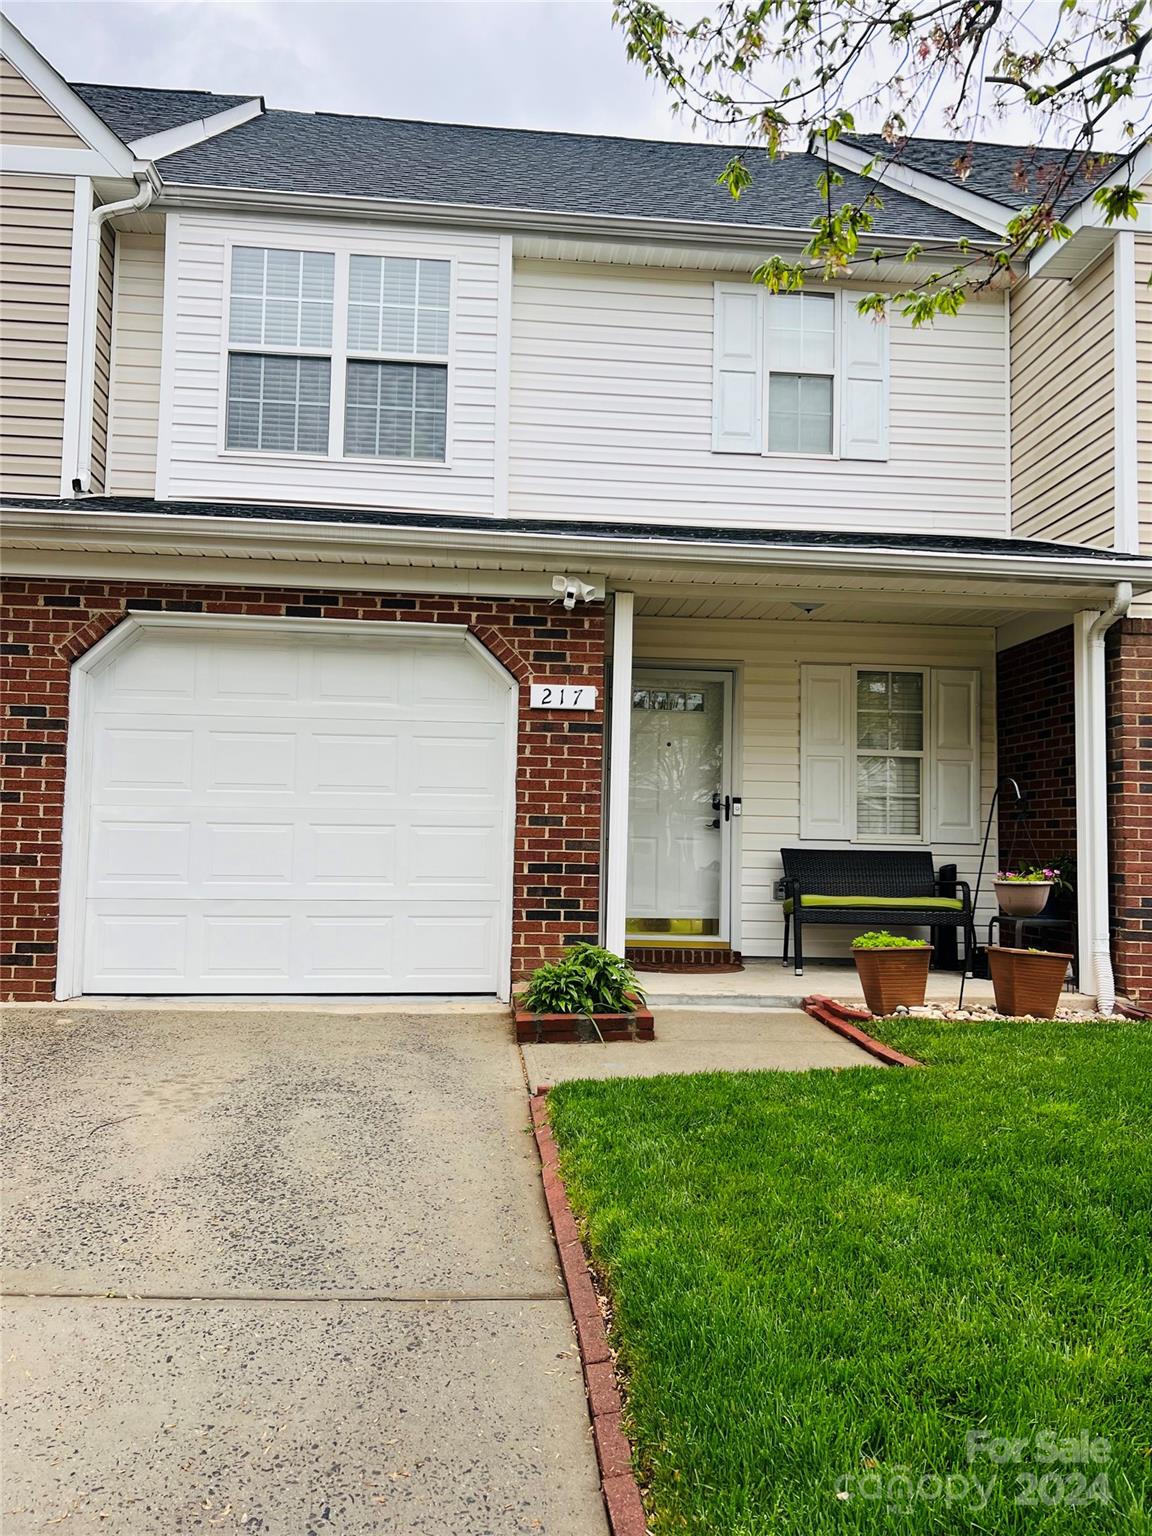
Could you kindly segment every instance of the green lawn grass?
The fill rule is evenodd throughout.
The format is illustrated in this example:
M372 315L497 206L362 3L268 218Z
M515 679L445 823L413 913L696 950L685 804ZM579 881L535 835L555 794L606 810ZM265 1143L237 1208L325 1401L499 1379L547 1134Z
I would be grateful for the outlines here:
M960 1532L1016 1533L1152 1531L1152 1025L905 1021L883 1030L887 1040L931 1069L718 1074L562 1084L548 1099L570 1195L614 1302L614 1336L627 1382L629 1420L655 1531L727 1535ZM1092 1440L1096 1461L1053 1462L1039 1433ZM1008 1462L966 1448L969 1431L1028 1440Z

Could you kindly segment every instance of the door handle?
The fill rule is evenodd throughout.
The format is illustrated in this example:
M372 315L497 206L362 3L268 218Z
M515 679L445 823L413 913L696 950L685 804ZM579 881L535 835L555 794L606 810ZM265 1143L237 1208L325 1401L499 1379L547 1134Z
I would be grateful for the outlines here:
M726 823L731 820L733 803L732 797L726 794L722 797L718 791L712 795L711 806L714 811L723 811L723 819ZM720 820L718 816L711 824L715 827L719 827Z

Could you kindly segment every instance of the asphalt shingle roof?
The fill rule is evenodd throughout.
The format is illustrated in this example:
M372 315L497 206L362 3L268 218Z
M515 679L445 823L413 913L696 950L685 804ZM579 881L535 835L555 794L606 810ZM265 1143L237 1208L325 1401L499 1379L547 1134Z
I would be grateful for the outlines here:
M253 96L217 94L209 91L159 89L80 83L72 83L71 87L123 142L130 144L141 138L208 117L257 98Z
M1059 147L1025 146L914 137L894 145L878 134L844 135L845 143L965 189L1014 210L1031 205L1044 194L1053 177L1062 171L1068 151ZM1061 201L1063 208L1077 204L1102 178L1101 162L1115 158L1107 155L1091 156L1080 155L1074 179ZM955 169L955 162L971 150L971 169L963 179Z
M244 520L268 520L387 527L397 530L441 530L516 535L520 534L596 540L679 541L707 546L742 546L839 550L884 549L896 552L1007 555L1027 558L1099 561L1103 564L1136 560L1139 556L1094 547L1021 538L927 534L898 531L887 533L732 527L520 518L506 518L494 523L491 517L412 512L389 508L366 510L267 504L161 501L137 497L103 496L59 499L27 496L3 496L3 507L62 512L94 510L121 513Z
M222 135L165 158L159 165L166 182L552 212L707 222L736 226L808 229L821 208L816 184L822 162L803 152L772 162L759 150L749 157L754 185L737 202L715 181L734 151L724 145L666 142L315 113L271 111ZM875 216L874 233L919 239L987 239L987 232L895 190L885 190L883 208ZM863 199L867 184L848 174L838 200Z

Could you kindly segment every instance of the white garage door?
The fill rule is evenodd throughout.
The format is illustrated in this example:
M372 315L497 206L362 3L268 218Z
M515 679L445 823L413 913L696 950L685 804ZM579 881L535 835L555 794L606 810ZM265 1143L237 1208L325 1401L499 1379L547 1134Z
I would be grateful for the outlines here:
M493 992L506 966L512 725L510 684L456 630L434 634L402 624L324 637L315 626L294 634L147 626L93 668L87 680L88 800L82 987L86 992L313 993Z

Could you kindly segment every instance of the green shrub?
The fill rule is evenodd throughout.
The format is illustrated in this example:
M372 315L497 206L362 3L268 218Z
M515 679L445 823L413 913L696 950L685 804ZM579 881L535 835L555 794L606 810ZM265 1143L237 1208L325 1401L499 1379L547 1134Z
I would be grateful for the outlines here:
M569 947L559 961L542 965L533 973L520 1000L520 1007L535 1014L556 1013L566 1014L623 1013L635 1011L646 1000L632 968L626 960L601 947L588 943L580 943Z
M868 932L854 938L852 942L853 949L872 950L923 948L927 946L927 941L894 935L885 930L877 932Z

